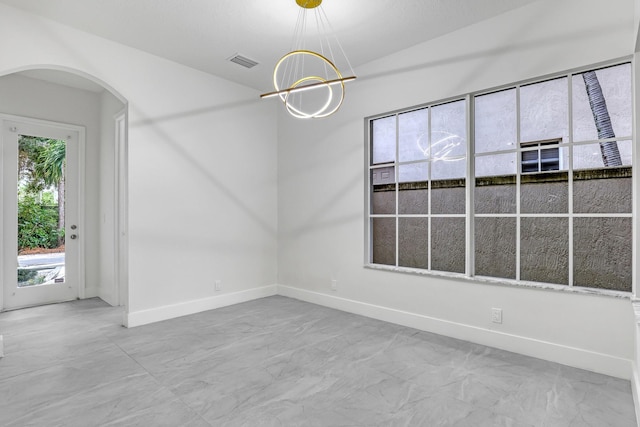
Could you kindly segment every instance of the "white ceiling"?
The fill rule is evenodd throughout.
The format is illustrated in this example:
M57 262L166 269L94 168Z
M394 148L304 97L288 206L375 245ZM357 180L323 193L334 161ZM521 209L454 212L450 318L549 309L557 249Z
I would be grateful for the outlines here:
M289 49L299 9L294 0L0 0L5 4L44 16L67 25L183 64L259 90L271 90L270 79L273 65ZM528 4L538 0L324 0L322 5L357 75L358 66L392 53L485 19ZM227 60L237 52L258 62L258 66L248 70Z

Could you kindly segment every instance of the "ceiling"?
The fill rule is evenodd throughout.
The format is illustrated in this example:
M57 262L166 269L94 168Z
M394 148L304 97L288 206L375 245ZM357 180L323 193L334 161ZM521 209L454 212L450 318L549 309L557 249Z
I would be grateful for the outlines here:
M290 47L299 8L293 0L1 0L2 3L40 15L81 30L145 51L262 91L271 90L270 80L274 64ZM356 73L360 65L477 22L533 2L538 0L324 0L322 6ZM248 70L227 60L237 53L256 61L260 64Z

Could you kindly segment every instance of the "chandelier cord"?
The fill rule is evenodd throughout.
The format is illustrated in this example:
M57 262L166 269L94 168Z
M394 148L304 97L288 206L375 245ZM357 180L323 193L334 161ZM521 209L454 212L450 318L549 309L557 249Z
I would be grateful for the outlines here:
M333 38L335 41L350 70L352 75L356 75L353 68L342 46L332 25L322 7L319 7L320 11L324 16L324 20L328 26L330 30L330 32L334 35Z

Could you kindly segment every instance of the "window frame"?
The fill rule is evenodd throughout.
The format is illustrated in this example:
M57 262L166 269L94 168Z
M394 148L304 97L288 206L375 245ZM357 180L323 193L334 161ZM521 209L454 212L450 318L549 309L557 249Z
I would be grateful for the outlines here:
M520 168L520 173L525 174L550 172L551 171L561 171L563 166L563 161L562 151L559 146L562 142L561 138L524 142L520 142L521 151L519 160ZM543 169L543 159L542 152L544 151L555 151L556 155L557 156L552 159L557 160L558 167L554 169ZM530 152L536 153L536 170L524 171L523 169L525 161L523 158L525 153L532 153Z
M364 268L383 270L427 276L454 278L475 283L485 283L593 294L609 295L617 297L635 295L636 259L635 225L637 176L634 171L636 161L635 134L635 114L636 108L633 93L631 99L631 134L611 138L574 141L573 92L572 79L582 73L627 64L631 66L630 77L631 86L634 91L635 65L632 56L573 69L491 88L366 117L364 121L365 149L365 208L364 217L365 235ZM453 102L465 99L466 141L465 213L461 216L465 217L465 272L461 273L431 270L431 219L433 215L429 209L429 221L429 269L399 266L398 218L402 217L398 210L398 165L407 162L399 162L398 151L398 116L403 113ZM516 230L516 279L475 275L475 251L474 220L479 217L492 217L492 214L476 214L474 205L475 175L475 156L496 155L496 151L475 153L475 122L474 109L476 97L516 88L516 106L517 146L512 150L499 151L502 153L515 153L517 161L516 178L517 182L516 201L518 208L515 214L500 214L501 217L515 217L517 221ZM587 214L573 212L573 153L567 159L563 159L563 150L571 150L575 147L601 143L609 140L618 142L631 141L632 212L624 213ZM631 218L632 229L631 242L631 291L624 291L574 285L573 219L582 217ZM568 218L568 284L557 284L524 280L520 279L521 268L520 261L521 230L520 219L537 217ZM567 77L567 116L568 136L567 143L557 139L535 141L520 141L520 100L519 91L521 87ZM372 164L373 141L372 124L374 120L396 115L396 159L384 166L393 165L395 174L396 209L394 214L372 214L372 203L373 186L371 180L371 170L382 166ZM568 200L567 213L553 214L524 214L520 212L520 176L532 174L563 171L568 172ZM375 217L395 218L396 223L395 246L395 265L373 264L373 221ZM538 151L538 158L544 149L541 144L559 140L548 149L558 149L559 170L522 172L522 151ZM527 149L526 145L534 143L536 148Z

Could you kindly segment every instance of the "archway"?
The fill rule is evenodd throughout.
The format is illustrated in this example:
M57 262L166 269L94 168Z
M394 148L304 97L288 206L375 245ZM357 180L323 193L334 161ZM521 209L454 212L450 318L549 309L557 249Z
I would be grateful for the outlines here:
M83 229L84 245L82 256L85 266L83 287L79 293L79 298L99 297L112 305L128 306L127 259L127 126L128 104L125 98L106 83L81 71L59 67L35 65L0 73L0 113L7 117L20 117L43 121L74 124L86 130L84 153L81 161L85 171L80 184L85 196L83 209L85 221ZM4 307L0 294L0 308Z

